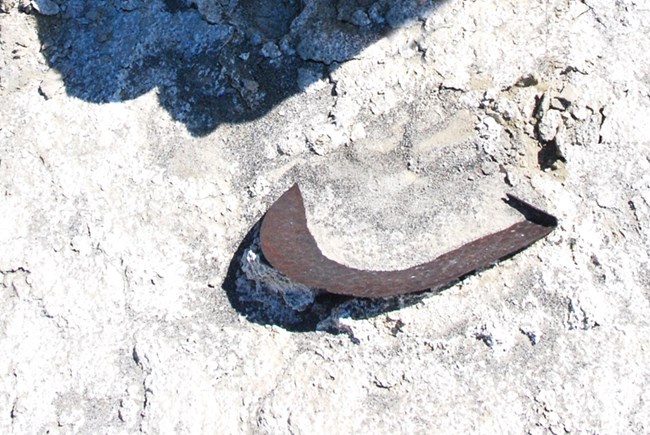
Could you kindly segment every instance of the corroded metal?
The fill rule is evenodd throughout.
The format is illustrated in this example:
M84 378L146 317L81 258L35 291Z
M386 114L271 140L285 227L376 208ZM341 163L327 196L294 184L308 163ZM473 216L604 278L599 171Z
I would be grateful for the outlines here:
M260 234L262 252L269 263L289 278L310 287L324 290L331 293L361 297L386 297L443 287L472 272L491 265L522 250L550 233L557 225L557 218L509 194L508 203L522 213L526 219L503 230L480 238L442 255L429 262L399 271L375 271L355 269L338 263L324 256L308 228L304 204L299 187L296 183L270 207L263 219Z

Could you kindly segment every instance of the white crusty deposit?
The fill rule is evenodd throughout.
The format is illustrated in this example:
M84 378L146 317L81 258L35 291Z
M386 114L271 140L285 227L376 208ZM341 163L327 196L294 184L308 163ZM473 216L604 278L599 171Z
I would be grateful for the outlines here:
M650 367L650 8L641 0L412 1L408 0L124 0L0 0L0 434L57 433L297 433L650 433ZM501 200L508 191L558 216L561 224L550 236L510 259L418 301L382 307L362 301L334 303L310 321L282 322L274 309L290 316L291 307L246 302L256 288L241 269L244 238L269 206L295 182L300 182L311 230L325 255L354 268L399 269L421 263L468 241L510 225L521 217ZM288 300L301 310L310 299ZM326 317L339 329L322 327Z

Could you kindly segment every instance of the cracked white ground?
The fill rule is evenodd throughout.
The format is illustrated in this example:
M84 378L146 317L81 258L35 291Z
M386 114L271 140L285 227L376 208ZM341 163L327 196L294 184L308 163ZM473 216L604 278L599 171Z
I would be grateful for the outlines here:
M165 1L87 2L83 0L0 0L0 433L549 433L650 433L650 140L650 9L643 1L571 0L450 0L410 12L408 0L391 9L386 1L275 1L283 5L282 26L272 24L251 2ZM416 264L519 219L500 199L508 191L541 206L561 219L559 229L524 252L415 305L365 318L343 319L358 341L320 331L295 332L249 320L223 287L238 244L270 204L295 181L301 182L311 228L325 255L355 267L398 268ZM246 33L249 16L257 30Z

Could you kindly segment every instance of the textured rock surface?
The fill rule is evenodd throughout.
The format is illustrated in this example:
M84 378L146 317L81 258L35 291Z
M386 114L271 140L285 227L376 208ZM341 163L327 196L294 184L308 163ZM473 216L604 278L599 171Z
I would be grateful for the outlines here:
M385 0L166 1L0 0L0 20L0 433L9 433L391 433L648 433L650 409L650 251L650 74L650 8L634 0L392 2ZM327 255L352 266L391 269L412 265L519 219L500 199L508 190L558 215L562 224L550 237L515 257L439 293L391 311L353 302L337 314L350 336L277 325L239 299L247 281L232 286L237 247L271 202L295 181L301 182L312 230Z

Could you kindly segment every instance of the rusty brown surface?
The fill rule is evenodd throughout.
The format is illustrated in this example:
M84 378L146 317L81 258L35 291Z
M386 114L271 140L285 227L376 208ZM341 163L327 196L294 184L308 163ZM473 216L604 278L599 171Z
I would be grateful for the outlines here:
M355 269L338 263L324 256L308 228L303 199L298 185L295 184L270 207L263 219L260 234L262 251L267 261L274 267L289 278L305 285L332 293L362 297L386 297L442 287L465 275L493 264L504 258L516 253L549 234L557 225L556 218L512 196L508 195L508 203L522 213L526 219L503 230L480 238L442 255L429 262L406 269L394 271L375 271Z

